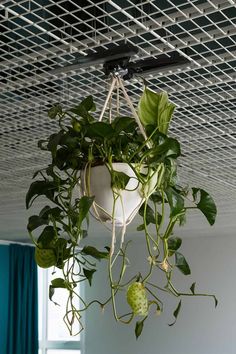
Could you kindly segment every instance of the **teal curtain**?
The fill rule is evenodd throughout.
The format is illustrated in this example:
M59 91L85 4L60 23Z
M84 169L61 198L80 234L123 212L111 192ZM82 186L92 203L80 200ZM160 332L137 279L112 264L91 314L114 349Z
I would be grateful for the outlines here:
M3 354L7 354L7 332L8 314L9 292L9 246L3 245L1 245L0 248L0 353Z
M37 268L34 259L34 248L29 246L24 246L13 244L9 246L9 292L8 317L7 354L38 354L38 313Z

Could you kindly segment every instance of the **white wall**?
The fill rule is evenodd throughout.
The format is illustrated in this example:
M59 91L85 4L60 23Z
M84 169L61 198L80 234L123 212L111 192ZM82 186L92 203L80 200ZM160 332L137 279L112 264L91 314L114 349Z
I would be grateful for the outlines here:
M175 304L168 300L168 303L173 305L173 309L158 317L153 314L152 318L147 321L141 337L136 341L134 333L134 325L127 326L116 323L112 317L110 309L106 309L104 314L96 307L91 308L86 317L85 344L86 354L150 354L154 353L163 354L236 354L236 278L235 274L236 264L236 237L225 237L222 233L214 236L204 238L190 237L183 241L182 251L188 260L193 274L187 277L179 274L176 280L180 281L185 288L191 285L193 281L197 282L199 291L205 291L215 293L220 301L216 310L212 300L208 298L184 298L181 312L175 326L171 327L167 325L172 319L171 315ZM105 294L106 290L104 286L106 275L105 271L100 271L96 275L93 290L93 296ZM137 263L142 264L144 258L141 245L143 241L139 240L132 247L132 255ZM89 297L92 290L87 288L86 292Z

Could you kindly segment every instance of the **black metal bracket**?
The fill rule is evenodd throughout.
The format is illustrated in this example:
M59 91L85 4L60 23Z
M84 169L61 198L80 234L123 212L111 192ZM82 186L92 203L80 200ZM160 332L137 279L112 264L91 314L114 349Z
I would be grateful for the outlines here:
M109 76L110 75L115 75L119 76L125 80L129 80L136 74L144 74L148 75L150 73L158 72L158 70L164 67L172 69L170 67L186 64L190 61L185 57L181 56L178 52L173 52L168 54L168 56L163 54L155 58L140 60L136 62L130 62L130 56L128 56L117 58L104 62L103 67L105 75Z
M109 76L110 75L119 76L125 80L130 78L133 77L129 75L129 68L128 68L130 57L123 57L125 58L121 58L114 60L108 61L104 63L103 67L105 75Z

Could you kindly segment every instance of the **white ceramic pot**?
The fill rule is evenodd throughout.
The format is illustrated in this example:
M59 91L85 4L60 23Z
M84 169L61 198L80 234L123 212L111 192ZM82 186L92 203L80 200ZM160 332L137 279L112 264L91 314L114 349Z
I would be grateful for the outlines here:
M88 174L89 170L81 173L82 194L85 195L95 196L95 202L91 210L92 215L97 219L104 222L112 222L112 214L114 215L115 225L118 226L122 226L129 223L137 213L143 201L141 190L141 187L133 170L127 163L113 163L113 169L116 171L122 172L131 177L127 185L125 190L119 190L120 197L119 195L115 202L114 198L114 194L111 187L111 175L106 165L101 165L90 168L90 179L88 182ZM86 178L87 178L87 182L85 183Z

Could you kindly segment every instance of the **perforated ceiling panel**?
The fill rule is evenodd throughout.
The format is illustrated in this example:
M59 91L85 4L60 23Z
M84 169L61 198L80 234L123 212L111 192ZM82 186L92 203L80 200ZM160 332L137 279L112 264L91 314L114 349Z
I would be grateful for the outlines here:
M51 104L59 101L69 107L88 94L95 94L98 110L107 92L107 85L101 64L92 66L82 65L71 71L64 68L100 50L109 50L125 42L135 45L139 50L138 54L132 58L134 62L143 58L155 58L176 51L189 60L189 64L163 68L145 77L152 89L159 90L167 90L171 99L177 106L171 132L175 136L179 138L183 146L183 154L179 168L182 183L188 183L205 188L213 193L224 212L232 213L232 206L236 198L236 81L236 9L234 0L161 0L151 1L134 0L92 1L88 0L70 1L33 0L29 1L0 1L0 28L1 32L0 53L1 86L0 99L0 225L0 234L3 239L8 227L24 206L24 197L34 171L47 164L47 155L37 149L37 140L45 137L55 129L54 123L48 120L46 112ZM137 95L142 89L142 82L136 77L126 84L132 99L137 101ZM24 231L26 220L22 220L13 227L16 238L18 230Z

